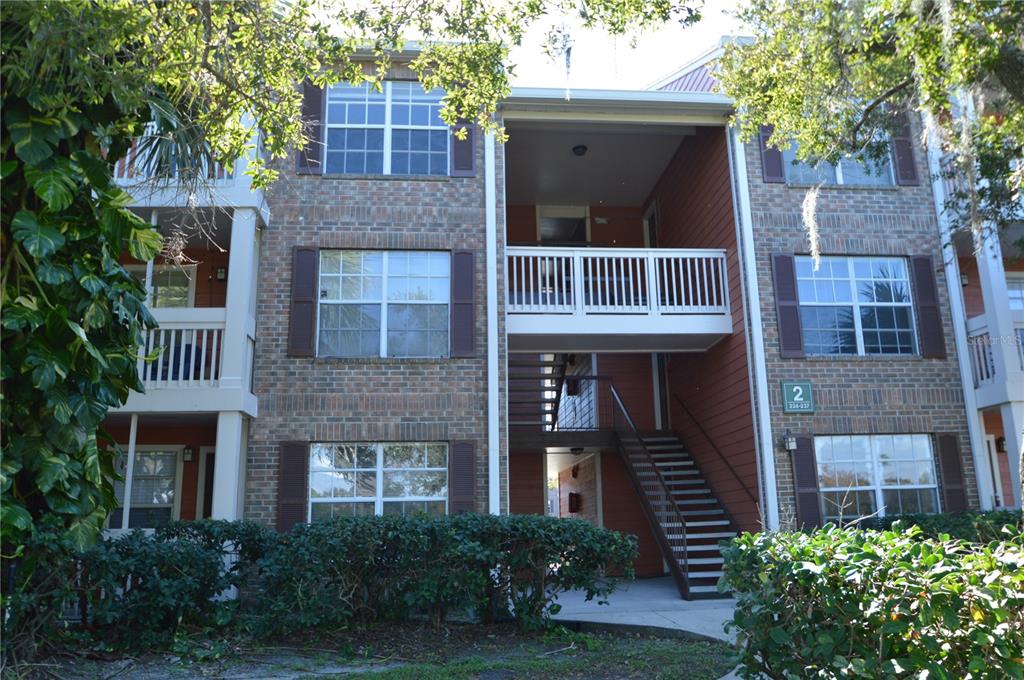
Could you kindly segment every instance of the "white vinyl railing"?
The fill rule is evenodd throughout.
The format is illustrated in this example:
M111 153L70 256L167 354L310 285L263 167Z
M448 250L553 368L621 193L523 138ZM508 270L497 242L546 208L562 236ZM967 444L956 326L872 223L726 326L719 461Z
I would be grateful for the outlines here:
M214 387L218 386L223 353L223 343L225 324L225 308L159 308L152 311L160 326L146 333L142 356L148 356L156 351L157 355L153 361L148 362L140 358L138 369L145 389Z
M139 139L135 139L125 156L115 164L114 173L115 181L120 184L127 185L146 183L153 181L162 182L174 182L178 177L180 168L176 165L171 168L166 169L161 168L161 174L157 175L157 164L155 160L142 153L139 148ZM203 163L199 170L203 181L217 184L229 182L234 179L234 173L229 171L220 163ZM143 137L155 134L155 128L152 124L148 124Z
M508 247L508 312L514 314L729 314L728 283L725 250L668 249Z
M996 374L991 338L986 328L982 328L969 333L968 338L968 350L974 382L976 388L992 382Z

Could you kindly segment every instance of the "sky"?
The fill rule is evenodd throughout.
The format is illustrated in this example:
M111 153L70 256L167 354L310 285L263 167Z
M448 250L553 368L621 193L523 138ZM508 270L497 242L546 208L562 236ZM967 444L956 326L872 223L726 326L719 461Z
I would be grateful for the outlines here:
M588 31L572 27L573 42L570 72L567 80L564 60L552 61L543 53L542 46L545 26L530 31L521 47L512 51L511 60L515 67L513 87L550 87L578 89L592 88L605 89L644 89L710 48L716 46L720 36L742 32L740 23L731 15L737 0L706 0L701 20L687 29L670 24L654 32L641 35L634 49L627 37L614 38L600 31Z

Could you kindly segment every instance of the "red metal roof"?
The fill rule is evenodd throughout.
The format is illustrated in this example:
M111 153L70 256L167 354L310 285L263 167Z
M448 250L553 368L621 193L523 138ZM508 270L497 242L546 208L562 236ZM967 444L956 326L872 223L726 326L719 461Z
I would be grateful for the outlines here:
M660 88L662 90L673 91L696 92L713 92L716 80L711 72L710 65L706 64L698 66Z

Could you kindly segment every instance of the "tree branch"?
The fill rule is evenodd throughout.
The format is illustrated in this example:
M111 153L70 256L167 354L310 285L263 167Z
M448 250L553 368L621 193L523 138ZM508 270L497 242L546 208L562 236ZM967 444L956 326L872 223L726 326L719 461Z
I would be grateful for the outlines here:
M873 100L872 100L862 112L860 117L850 133L850 141L855 147L857 134L866 122L871 113L880 105L897 93L913 84L912 78L907 78L891 87Z

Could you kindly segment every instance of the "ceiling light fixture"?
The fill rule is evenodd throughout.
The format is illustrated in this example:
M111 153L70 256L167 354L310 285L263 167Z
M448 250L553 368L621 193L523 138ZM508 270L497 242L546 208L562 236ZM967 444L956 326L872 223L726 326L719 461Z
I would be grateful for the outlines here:
M572 148L572 152L577 156L583 157L587 152L589 148L585 145L579 144Z

